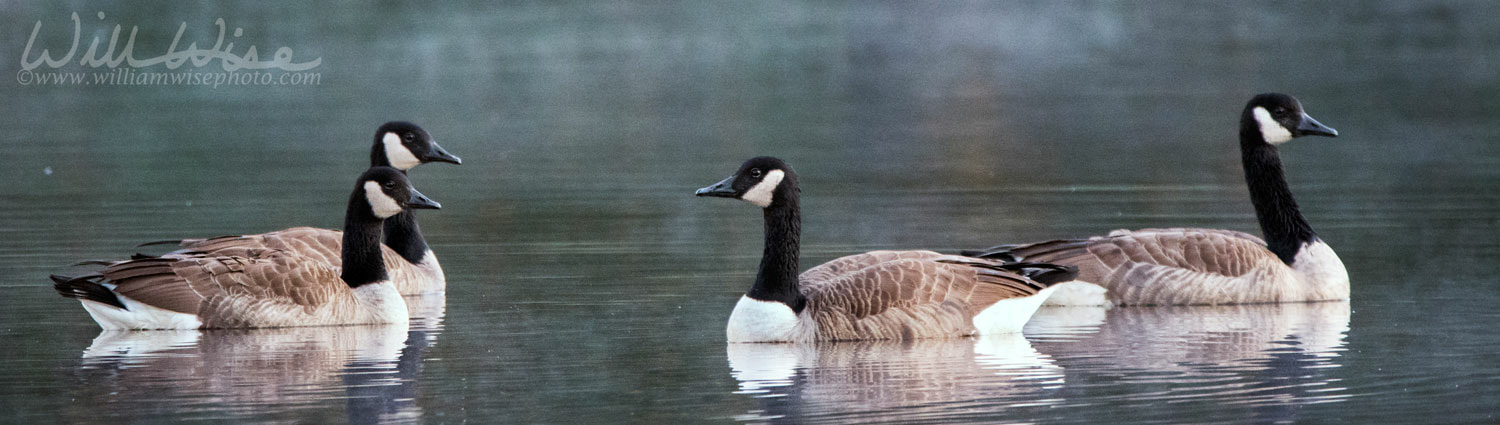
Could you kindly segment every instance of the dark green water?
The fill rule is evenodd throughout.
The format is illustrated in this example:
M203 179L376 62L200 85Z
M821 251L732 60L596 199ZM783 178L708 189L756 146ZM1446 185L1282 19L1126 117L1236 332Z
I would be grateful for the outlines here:
M1500 6L1486 2L1158 2L628 4L555 3L343 5L4 3L0 90L0 332L7 347L0 380L0 416L16 422L157 423L166 421L520 423L831 422L1494 423L1500 403L1500 333L1500 190ZM797 167L804 191L804 267L865 250L899 248L951 250L1140 227L1187 226L1257 231L1240 172L1234 131L1243 101L1263 90L1292 93L1340 138L1299 140L1282 148L1290 182L1308 218L1349 267L1354 299L1329 305L1042 310L1023 337L799 347L725 347L722 324L753 276L760 249L760 214L740 203L691 197L754 155L778 155ZM419 214L450 281L446 299L422 299L423 315L408 328L351 328L102 335L78 304L55 296L46 277L81 259L127 257L141 241L267 231L297 225L338 227L350 183L363 168L374 126L395 118L420 123L465 164L419 167L413 182L445 208ZM212 45L222 17L238 52L291 47L298 62L320 57L317 86L197 86L22 85L21 58L34 24L42 22L34 49L68 50L76 11L83 43L138 26L137 59L162 53L185 22L182 44ZM74 64L35 72L105 72ZM214 64L170 72L219 72Z

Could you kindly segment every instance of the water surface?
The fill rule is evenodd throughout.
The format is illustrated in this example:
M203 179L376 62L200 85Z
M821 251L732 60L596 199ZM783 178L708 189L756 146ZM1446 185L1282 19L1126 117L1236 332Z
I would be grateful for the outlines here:
M83 36L106 38L114 23L140 27L139 50L164 49L181 23L187 40L210 45L216 17L245 30L237 46L292 47L300 58L322 57L320 85L291 87L38 87L5 80L0 112L0 300L6 364L0 375L0 413L17 422L221 421L334 423L865 422L994 423L1494 422L1500 399L1500 366L1495 357L1500 229L1500 8L1484 2L1118 3L1088 1L1029 3L516 4L512 5L389 4L263 8L239 2L158 9L119 4L6 4L0 70L14 76L31 27L44 22L38 43L66 50L71 12L82 16ZM1311 223L1349 266L1354 298L1346 303L1270 306L1042 310L1023 335L996 338L751 347L725 345L722 324L755 273L761 235L759 214L743 203L691 197L692 190L720 180L751 155L780 155L799 171L804 192L804 267L872 248L960 249L1141 227L1196 226L1257 232L1233 139L1240 107L1255 92L1291 92L1341 137L1298 140L1282 148L1289 180ZM143 241L265 231L297 225L337 227L375 126L392 118L419 122L465 163L415 169L412 180L445 208L418 214L449 278L449 293L409 326L277 330L102 334L77 304L53 295L46 277L81 259L127 257Z

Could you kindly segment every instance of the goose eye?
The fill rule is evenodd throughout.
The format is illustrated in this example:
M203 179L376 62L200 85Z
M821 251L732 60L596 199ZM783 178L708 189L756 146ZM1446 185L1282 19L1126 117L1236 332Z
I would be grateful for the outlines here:
M1279 116L1285 116L1287 113L1287 109L1283 107L1278 107L1273 110L1273 114Z
M759 178L762 176L762 172L759 168L750 170L750 176L753 178Z
M394 182L388 181L382 183L382 187L385 189L389 190L394 189L395 185L394 186Z
M406 142L410 142L414 140L414 135L411 133L405 133L403 136L403 140Z

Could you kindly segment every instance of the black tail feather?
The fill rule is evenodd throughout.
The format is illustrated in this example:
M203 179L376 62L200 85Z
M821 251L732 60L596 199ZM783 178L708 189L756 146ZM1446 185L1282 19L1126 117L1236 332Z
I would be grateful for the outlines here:
M949 259L939 259L938 262L953 264L959 264L1018 275L1040 284L1044 287L1063 282L1074 280L1080 271L1075 266L1036 262L1020 262L1000 263L978 260L966 260L951 258Z
M1003 264L999 267L1027 277L1038 282L1050 285L1074 280L1079 273L1079 269L1074 266L1045 263L1021 262Z
M1016 255L1011 251L1022 245L1000 245L978 250L961 250L960 255L968 257L981 258L1010 262L1020 261L1022 259Z
M98 281L102 276L96 273L73 277L58 275L50 275L55 290L63 297L97 302L128 310L115 293Z
M173 240L163 240L146 242L136 245L137 248L159 245L179 245L184 241L181 239L175 239Z
M83 260L74 263L70 265L75 267L80 266L111 266L119 262L116 260Z

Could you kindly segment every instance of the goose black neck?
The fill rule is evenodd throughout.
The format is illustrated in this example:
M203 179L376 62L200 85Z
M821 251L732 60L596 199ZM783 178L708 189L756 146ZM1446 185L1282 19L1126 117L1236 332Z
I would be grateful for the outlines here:
M374 215L368 202L357 191L351 198L346 216L342 242L342 267L341 278L352 288L389 279L380 249L380 241L382 234L382 220Z
M746 295L753 299L764 301L775 301L787 304L795 313L800 313L805 305L806 299L801 293L798 285L800 238L800 210L796 187L783 187L775 203L763 209L765 229L765 246L758 274L754 285Z
M1258 129L1251 123L1246 123L1241 130L1242 158L1246 181L1258 220L1269 249L1288 265L1293 263L1296 255L1303 245L1316 239L1316 234L1301 212L1287 184L1277 147L1264 141Z
M424 259L429 248L412 211L406 210L384 221L384 234L385 244L409 262L415 265Z

